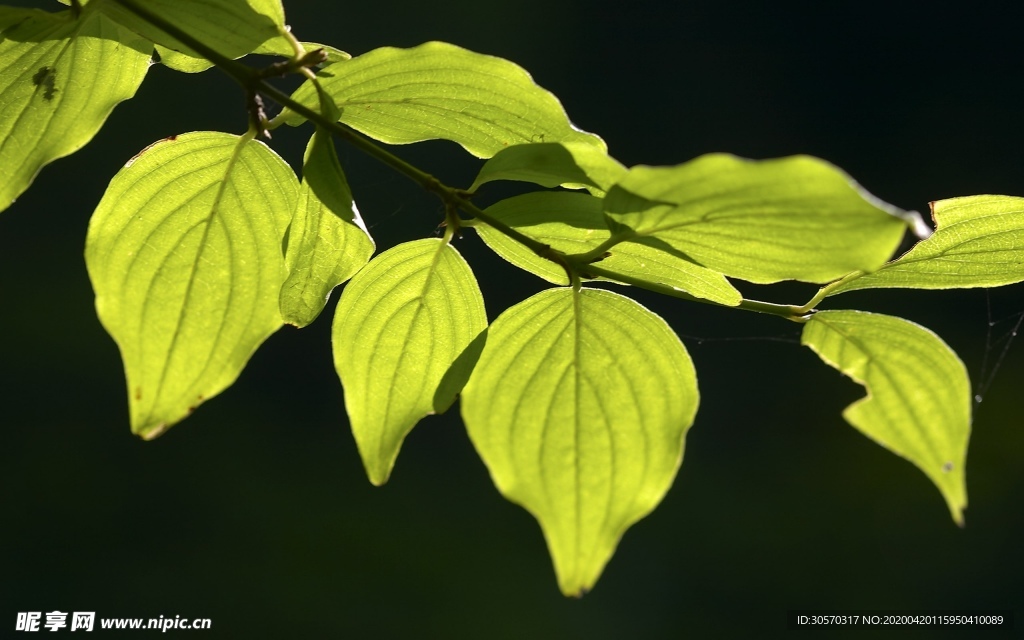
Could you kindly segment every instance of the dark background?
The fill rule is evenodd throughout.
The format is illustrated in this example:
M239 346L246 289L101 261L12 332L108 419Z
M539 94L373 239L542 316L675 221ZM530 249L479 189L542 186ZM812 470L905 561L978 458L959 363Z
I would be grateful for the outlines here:
M374 489L366 480L348 428L328 344L332 306L308 330L283 329L263 346L235 385L157 441L145 443L129 433L120 356L96 319L82 255L87 220L111 176L140 148L167 135L202 129L245 130L241 92L217 70L189 77L156 65L134 100L120 106L90 146L48 168L0 221L0 636L12 634L16 611L96 611L99 617L212 617L215 637L467 637L472 638L769 637L786 635L785 613L790 608L1021 609L1024 525L1023 344L1014 345L975 416L969 455L967 528L955 527L938 492L917 469L864 438L841 420L840 411L863 391L796 344L799 326L776 319L633 292L682 334L700 374L702 404L678 478L660 508L628 532L594 591L579 601L560 596L539 528L526 512L500 498L454 412L424 420L408 439L389 485ZM382 45L411 46L433 38L512 59L560 97L577 126L601 134L624 164L675 164L706 152L725 151L756 158L808 152L840 165L880 198L925 212L929 200L983 193L1024 195L1024 62L1016 3L870 5L860 2L577 2L556 0L338 3L286 0L289 21L302 39L327 42L357 54ZM856 292L828 302L905 316L936 330L962 356L976 383L986 354L988 305L996 319L1024 311L1021 285L990 292ZM433 233L442 216L438 203L401 178L339 145L358 203L381 248ZM458 245L479 275L491 318L545 284L499 261L469 231ZM455 185L469 185L479 164L448 142L399 148L398 153ZM802 304L815 287L743 287L749 296ZM304 129L277 132L271 146L295 164L308 134ZM975 632L903 631L896 636L974 638Z

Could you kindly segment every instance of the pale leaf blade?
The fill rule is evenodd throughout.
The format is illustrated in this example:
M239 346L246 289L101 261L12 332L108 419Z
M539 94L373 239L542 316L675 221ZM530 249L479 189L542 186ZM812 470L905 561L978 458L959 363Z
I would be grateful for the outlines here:
M601 196L626 174L626 169L603 150L593 145L574 142L549 142L515 145L501 150L484 164L469 191L475 191L482 185L495 180L514 180L531 182L547 187L584 187Z
M296 213L289 228L285 259L288 275L281 290L280 301L283 321L300 327L308 325L320 314L332 289L350 278L369 261L376 247L356 207L329 133L317 128L307 148Z
M528 236L567 254L584 253L597 247L612 236L604 219L601 199L584 194L563 192L536 192L502 200L485 211ZM649 239L640 238L637 242L623 242L612 247L610 255L597 263L600 267L619 274L671 287L697 297L732 306L739 304L741 295L722 274L693 263L668 247L660 247ZM560 265L542 257L483 222L473 226L487 245L499 255L519 267L555 284L569 284L565 271Z
M134 12L132 8L137 7L175 26L227 58L234 59L252 52L269 40L282 39L279 31L285 28L284 13L280 0L132 0L126 3L111 0L101 4L101 10L113 19L159 46L162 58L166 56L166 63L177 70L195 72L209 67L202 55Z
M618 222L634 229L640 235L664 241L696 262L724 274L757 283L770 283L789 279L823 283L857 270L869 271L880 267L894 252L907 225L915 225L919 217L886 204L865 193L849 176L822 160L803 155L756 162L725 154L709 154L675 167L636 167L606 195L606 210Z
M351 59L351 54L331 46L312 42L300 42L306 53L318 50L322 50L326 58L318 67L324 66ZM277 38L266 41L251 53L263 55L275 55L287 58L294 58L294 51L290 43L285 38Z
M125 367L133 432L148 439L158 435L234 382L257 347L282 324L277 300L285 274L281 248L285 230L295 206L298 183L292 170L262 143L224 133L194 132L156 143L135 157L114 177L91 219L86 246L86 259L100 320L119 346Z
M117 104L132 97L145 77L152 47L149 43L119 26L98 12L86 10L78 20L68 11L57 13L0 7L0 120L0 211L7 208L26 189L44 166L81 148L96 134Z
M175 71L186 73L199 73L212 68L215 64L204 58L193 56L179 52L161 45L154 45L159 63Z
M160 57L160 63L176 71L188 73L198 73L211 68L215 65L204 58L191 56L167 48L160 45L155 45L156 50ZM294 58L294 51L290 42L282 36L275 36L262 44L250 53L254 54L279 56L286 58ZM324 65L350 59L351 55L333 47L316 43L303 42L302 45L307 52L319 49L327 56Z
M341 112L340 121L375 139L391 144L405 144L434 139L452 140L477 157L489 157L508 146L533 142L575 142L605 150L605 145L599 137L577 130L569 121L562 106L552 94L536 85L526 71L509 61L473 52L443 42L430 42L408 49L384 47L327 67L318 76L324 90L334 97ZM294 99L314 109L318 106L317 91L308 81L293 94ZM302 117L294 113L286 120L292 124L301 123Z
M980 195L932 202L932 215L937 228L930 237L918 243L906 253L872 273L849 279L830 291L830 295L861 289L888 288L947 289L1003 286L1024 281L1024 198L993 195Z
M825 362L867 388L867 396L846 408L843 415L850 424L879 444L916 465L939 488L955 521L962 525L966 505L965 464L971 424L971 390L966 369L954 352L935 333L902 318L864 312L863 311L819 311L808 321L803 330L802 343L816 352Z
M156 50L160 58L160 63L176 71L187 73L197 73L207 70L215 65L204 58L196 57L181 53L160 45L155 45ZM253 54L272 55L290 58L294 57L294 51L288 40L281 36L275 36L252 51ZM314 43L303 42L302 45L307 52L322 49L327 57L326 63L332 63L352 58L349 54L330 46Z
M339 300L332 329L335 366L343 386L346 409L370 481L378 486L387 482L404 439L418 421L428 414L445 412L469 375L478 353L478 340L487 325L483 299L472 271L458 252L441 239L425 239L401 244L377 256L347 284Z
M686 349L663 320L630 299L604 290L562 288L545 291L507 310L490 326L486 347L462 395L462 414L472 440L502 495L530 511L540 522L554 562L561 590L568 595L579 595L592 588L626 529L654 509L671 485L681 461L685 434L693 421L698 403L696 376Z

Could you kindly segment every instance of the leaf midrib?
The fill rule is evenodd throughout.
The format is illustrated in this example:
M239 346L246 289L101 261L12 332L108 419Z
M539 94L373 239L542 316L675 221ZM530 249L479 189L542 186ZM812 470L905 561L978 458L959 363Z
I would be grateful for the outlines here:
M441 258L442 253L448 245L445 241L440 241L427 270L424 283L419 295L410 302L416 305L413 311L412 319L405 329L400 354L395 368L396 372L403 370L402 364L406 357L413 330L425 305L426 296L431 286L434 273ZM392 401L394 385L389 385L388 392L388 400L385 407L383 425L388 426L393 405ZM383 457L384 431L382 428L378 433L377 444L378 459ZM431 356L433 356L433 345L431 345ZM421 382L421 387L425 381L425 377Z
M242 150L254 137L254 132L250 132L239 137L226 164L224 176L221 180L209 214L205 217L203 233L189 272L183 303L179 309L174 331L166 356L163 361L154 399L144 424L149 427L163 394L165 380L170 366L171 356L175 349L181 334L184 319L187 314L188 305L196 279L196 274L200 260L205 251L210 230L214 217L217 213L228 184L228 179L241 155Z

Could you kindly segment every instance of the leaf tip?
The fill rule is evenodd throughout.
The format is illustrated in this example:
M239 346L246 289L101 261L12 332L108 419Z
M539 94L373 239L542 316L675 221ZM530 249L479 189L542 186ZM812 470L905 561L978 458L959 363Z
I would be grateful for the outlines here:
M966 526L964 512L967 506L966 499L950 499L948 504L953 521L960 529L964 529Z
M952 518L955 524L961 529L965 529L966 526L964 512L967 504L949 502L949 506Z
M167 422L163 422L150 426L148 425L134 431L143 441L150 441L155 439L167 431L170 426Z
M389 480L398 454L397 449L390 459L382 458L372 458L367 456L363 456L364 468L368 479L373 486L378 487L384 486Z
M961 476L955 487L951 490L939 487L945 499L954 523L961 529L965 529L965 519L964 512L967 507L967 501L964 484ZM943 473L950 473L953 468L952 463L948 462L942 466Z
M585 580L578 575L569 577L558 576L560 590L565 597L580 600L589 593L593 587L597 579Z

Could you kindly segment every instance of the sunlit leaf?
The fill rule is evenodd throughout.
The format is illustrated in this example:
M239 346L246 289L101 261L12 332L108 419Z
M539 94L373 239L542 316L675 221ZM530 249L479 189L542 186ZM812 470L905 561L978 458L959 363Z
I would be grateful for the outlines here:
M318 50L322 50L327 58L320 64L324 66L351 59L353 57L348 53L332 46L318 43L308 42L301 42L302 47L307 53ZM290 45L283 39L273 39L264 43L252 52L255 54L268 55L275 55L290 58L294 56L294 52ZM288 47L282 46L283 41Z
M599 147L588 143L571 142L559 143L552 142L516 145L503 149L485 163L469 191L475 191L485 183L496 180L515 180L531 182L548 187L585 187L600 196L626 174L626 169Z
M160 63L176 71L187 73L198 73L214 67L213 63L201 57L197 57L178 52L160 45L155 45L155 49Z
M965 463L971 424L971 396L969 379L964 365L950 348L931 331L904 319L858 311L820 311L803 328L802 342L813 350L827 363L867 388L868 395L848 407L842 415L849 423L873 440L918 466L940 490L955 521L962 526L966 506Z
M95 11L85 10L77 20L69 10L54 14L36 10L0 7L0 168L0 211L7 208L31 183L43 166L84 146L97 132L118 103L133 96L147 73L152 45Z
M277 301L285 272L282 253L282 239L296 203L298 181L290 168L262 143L224 133L196 132L155 143L131 160L113 179L90 221L85 259L95 291L98 316L120 348L126 371L133 431L146 439L155 437L191 413L202 402L221 392L235 380L256 348L282 324Z
M897 248L907 224L914 224L918 217L881 202L864 192L849 176L822 160L801 156L755 162L724 154L709 154L675 167L636 167L607 194L605 207L615 220L634 229L640 235L662 240L698 263L725 274L761 284L790 279L824 283L857 270L870 271L881 266Z
M190 56L156 44L156 50L160 57L161 63L177 71L188 73L198 73L211 68L214 64L203 58ZM252 51L253 54L272 55L290 58L294 57L294 51L288 40L281 36L275 36ZM320 44L303 42L303 46L306 51L323 50L327 57L325 64L346 60L352 58L349 54L336 48Z
M578 595L592 588L627 528L654 509L671 485L682 458L684 435L694 419L698 402L696 376L688 353L664 321L632 300L604 290L562 288L544 291L507 310L491 326L484 351L462 395L462 414L472 440L502 495L528 509L540 522L552 556L561 589L568 595Z
M830 292L831 295L854 290L873 288L894 288L943 289L1002 286L1024 281L1024 198L992 195L983 195L944 200L932 203L932 216L937 226L935 233L929 238L920 242L905 254L872 273L853 277Z
M160 46L162 61L178 70L193 72L206 68L203 56L136 13L136 9L146 11L175 26L224 56L234 59L252 52L268 40L281 38L279 30L284 28L284 12L280 0L108 0L102 4L102 11L118 22ZM186 55L176 57L171 51Z
M370 481L378 486L387 482L404 438L424 415L445 412L463 386L476 360L487 323L483 300L474 275L459 253L440 239L425 239L401 244L377 256L347 284L339 301L333 325L334 362L344 389L345 404L356 441Z
M601 199L584 194L564 192L538 192L526 194L501 201L488 208L486 212L533 238L567 254L586 253L612 236L605 222ZM695 296L731 306L739 304L742 295L721 274L696 264L675 252L669 247L660 247L652 238L641 238L636 242L625 242L615 245L608 256L596 264L604 269L650 282L666 285ZM483 222L474 227L488 246L508 261L555 284L569 284L566 272L561 266L541 256Z
M560 103L552 94L536 85L523 69L504 59L475 53L447 43L430 42L410 49L381 48L325 68L319 75L323 88L334 97L341 112L340 121L375 139L392 144L404 144L433 139L444 139L456 142L478 157L489 157L508 146L533 142L577 142L605 150L604 143L596 136L578 130L569 121ZM317 93L308 81L292 96L312 109L317 107ZM300 115L293 114L288 120L292 125L302 122Z
M321 312L332 289L350 278L367 263L376 248L357 209L328 132L317 129L307 147L297 211L289 229L286 251L287 278L281 290L281 310L284 321L302 327L313 321Z

